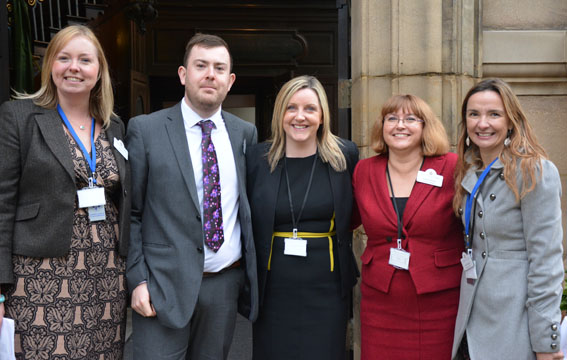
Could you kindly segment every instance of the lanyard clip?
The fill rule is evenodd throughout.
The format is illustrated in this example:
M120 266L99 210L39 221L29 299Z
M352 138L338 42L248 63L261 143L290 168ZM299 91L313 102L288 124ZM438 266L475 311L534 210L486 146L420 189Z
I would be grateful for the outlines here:
M468 255L472 258L472 249L470 248L468 249L467 250Z
M93 188L95 183L96 183L96 182L93 177L89 177L88 180L88 184L89 188Z
M294 228L293 231L293 238L296 239L297 239L297 232L298 232L297 228Z
M402 244L402 240L401 239L397 239L397 248L401 250L402 249L401 242Z

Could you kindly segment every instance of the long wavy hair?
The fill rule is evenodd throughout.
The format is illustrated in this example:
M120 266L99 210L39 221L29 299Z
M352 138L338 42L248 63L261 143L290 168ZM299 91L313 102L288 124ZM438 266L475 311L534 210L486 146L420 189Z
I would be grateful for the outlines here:
M392 95L382 107L381 114L381 118L377 120L373 127L371 134L371 146L374 151L379 154L388 154L388 147L384 139L383 129L385 115L393 113L402 110L412 114L423 120L422 145L423 156L434 156L446 154L449 150L449 141L444 126L427 103L419 97L409 94Z
M318 153L323 162L329 163L334 170L339 172L347 169L346 160L339 146L339 138L330 132L330 112L327 97L324 89L321 83L315 77L303 75L292 79L283 85L276 98L273 112L271 128L272 132L271 143L267 156L271 171L273 172L281 158L285 157L286 135L283 126L283 119L288 104L292 96L299 91L303 89L311 89L317 94L322 112L322 123L319 127L317 133L317 147Z
M48 45L43 61L41 77L41 86L39 90L32 94L16 93L15 99L32 99L35 104L44 108L53 109L57 108L58 100L57 89L52 79L52 67L59 52L75 37L83 37L90 41L96 48L99 65L99 77L97 82L90 93L89 106L90 115L102 122L104 128L108 127L111 117L116 115L113 110L114 106L114 96L109 71L109 67L101 45L93 31L87 27L82 25L71 25L57 32L51 40Z
M455 172L455 196L453 202L454 211L458 214L459 210L462 206L465 191L461 185L462 180L469 169L474 165L481 169L483 165L478 147L472 141L468 146L466 142L467 134L466 117L468 102L471 96L477 93L485 91L491 91L496 93L501 97L509 123L512 127L510 137L510 145L504 147L499 157L504 166L504 179L518 201L535 188L537 180L537 168L541 166L541 159L546 159L547 155L543 147L538 143L535 134L522 109L518 99L508 84L502 80L497 78L483 80L471 88L463 100L459 133L459 138L457 148L458 160ZM521 189L518 187L516 174L518 163L521 171L523 185Z

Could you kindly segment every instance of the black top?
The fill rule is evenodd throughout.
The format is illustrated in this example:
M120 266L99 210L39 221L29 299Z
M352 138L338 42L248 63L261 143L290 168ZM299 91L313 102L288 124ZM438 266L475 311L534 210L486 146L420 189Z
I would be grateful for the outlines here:
M392 196L391 201L392 199L392 204L394 204L394 199L396 200L396 204L400 214L400 218L403 218L403 214L409 197L397 197L393 198Z
M298 227L298 232L329 232L330 228L330 221L333 215L334 209L332 193L328 170L325 164L317 157L312 183L305 206L302 212ZM314 157L315 155L303 158L288 158L286 159L293 205L296 222L302 206L310 175ZM281 177L276 208L274 229L277 231L292 232L293 228L288 195L288 188L286 183L285 168Z

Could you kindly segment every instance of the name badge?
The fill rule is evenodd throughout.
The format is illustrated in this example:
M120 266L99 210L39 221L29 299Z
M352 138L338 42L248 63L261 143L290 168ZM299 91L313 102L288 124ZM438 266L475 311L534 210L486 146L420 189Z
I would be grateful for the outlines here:
M475 280L479 277L477 277L476 268L476 264L475 262L470 255L464 252L462 254L461 263L465 272L465 275L467 279L471 280Z
M121 155L127 160L128 160L128 151L125 146L123 142L120 139L114 138L114 146Z
M307 245L307 240L300 238L285 238L284 255L300 256L305 257L307 256L307 251L306 253Z
M389 264L399 269L408 270L409 268L410 253L402 249L396 248L392 248L391 247L390 252Z
M79 208L84 208L103 205L106 203L105 196L104 187L93 187L91 188L85 188L77 191L79 206Z
M88 213L90 222L103 221L105 220L105 212L104 205L100 205L98 206L88 207Z
M442 187L443 180L443 176L441 175L437 175L436 171L433 169L429 169L425 171L418 171L416 181L422 183L438 187Z

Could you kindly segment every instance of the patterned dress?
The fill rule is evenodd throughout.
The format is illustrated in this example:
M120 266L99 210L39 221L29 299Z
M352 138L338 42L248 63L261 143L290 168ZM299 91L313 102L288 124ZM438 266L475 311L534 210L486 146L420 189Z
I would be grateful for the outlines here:
M96 184L104 186L107 201L105 206L106 220L90 223L85 209L79 209L75 203L73 232L70 250L66 256L55 258L39 258L13 255L13 269L16 280L15 285L7 289L6 316L14 319L16 324L15 348L17 359L35 360L100 359L122 359L126 322L126 302L125 259L118 254L118 215L116 195L120 190L120 184L118 170L111 146L103 130L95 141L96 153ZM87 164L79 147L66 131L69 146L73 160L77 189L87 187Z

